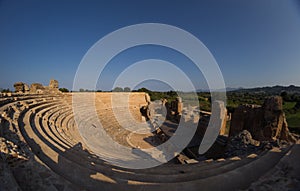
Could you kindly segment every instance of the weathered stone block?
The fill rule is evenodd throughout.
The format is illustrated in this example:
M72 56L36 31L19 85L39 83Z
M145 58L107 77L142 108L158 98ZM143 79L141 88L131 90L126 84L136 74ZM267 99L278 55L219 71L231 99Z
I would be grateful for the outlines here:
M294 142L295 138L290 134L286 120L285 115L282 109L282 98L278 96L274 96L276 97L271 97L265 100L263 106L253 105L242 105L235 109L234 113L233 113L231 122L230 131L229 135L232 137L238 134L244 130L248 130L250 132L254 139L261 141L269 141L278 139L283 140Z

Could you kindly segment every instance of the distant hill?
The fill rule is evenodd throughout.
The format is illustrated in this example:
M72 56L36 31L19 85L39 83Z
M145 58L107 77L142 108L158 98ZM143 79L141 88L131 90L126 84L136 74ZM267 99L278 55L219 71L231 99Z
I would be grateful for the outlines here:
M298 86L291 85L289 86L280 86L276 85L278 86L267 87L263 87L249 88L243 88L235 90L232 91L240 92L244 92L259 93L275 94L279 94L284 91L288 93L299 93L300 95L300 87Z
M226 90L227 92L232 91L238 91L244 88L241 87L237 88L235 88L227 87Z
M244 88L239 87L241 88L235 88L227 87L226 90L227 92L232 91L236 91ZM197 89L196 92L210 92L210 90L208 89ZM223 89L215 89L211 91L219 92L218 91L222 92L225 90Z
M242 92L257 93L275 94L279 94L284 91L288 93L295 93L300 94L300 87L298 86L291 85L289 86L277 86L279 85L270 87L269 86L265 87L245 88L241 88L243 87L237 88L233 88L227 87L226 90L228 92L239 92L244 93ZM211 90L207 89L198 89L197 92L208 92ZM212 90L215 91L225 91L220 89L219 89L217 90Z

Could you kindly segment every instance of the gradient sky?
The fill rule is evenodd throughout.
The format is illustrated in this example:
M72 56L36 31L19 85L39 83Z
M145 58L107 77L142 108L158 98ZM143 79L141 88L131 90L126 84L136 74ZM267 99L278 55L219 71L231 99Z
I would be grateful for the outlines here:
M60 82L60 87L72 88L74 76L81 60L90 47L103 37L113 31L126 26L141 23L162 23L176 26L190 32L204 43L214 56L222 72L227 87L248 87L282 85L300 85L300 2L291 0L253 0L249 1L239 0L214 0L200 1L196 0L186 1L161 1L157 0L145 1L136 0L114 1L42 0L18 0L0 0L0 87L13 89L14 82L21 81L28 83L39 82L45 85L53 78ZM144 59L163 59L175 64L191 77L196 88L206 88L206 84L201 74L188 59L172 50L155 46L143 46L129 49L114 58L100 76L98 89L109 90L119 73L131 64ZM159 87L158 83L153 83L151 88L160 90L168 85Z

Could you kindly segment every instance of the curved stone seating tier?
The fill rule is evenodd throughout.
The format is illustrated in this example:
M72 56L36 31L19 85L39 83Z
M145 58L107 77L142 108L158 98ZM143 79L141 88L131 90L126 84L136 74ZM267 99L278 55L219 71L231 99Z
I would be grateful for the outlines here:
M48 132L47 133L45 129L42 125L41 127L42 118L41 117L36 114L38 114L41 112L37 109L35 114L32 114L29 121L31 125L31 127L37 135L46 142L50 142L49 146L51 144L60 149L67 149L67 147L66 147L51 137L50 136ZM41 110L44 109L43 106Z
M129 115L127 107L118 107L117 115L120 118L118 122L115 116L110 101L110 96L114 93L97 93L96 110L98 118L95 118L84 112L90 100L82 100L82 106L78 108L78 112L82 112L81 120L75 122L74 115L72 108L72 101L71 94L66 94L62 96L46 96L40 95L32 99L28 97L25 101L26 95L22 103L19 98L11 100L0 107L1 112L11 107L12 111L7 117L17 122L15 126L19 129L23 138L40 161L62 178L77 186L81 190L127 190L197 190L235 190L248 188L250 184L266 172L273 168L290 149L291 147L281 150L274 149L270 151L265 151L256 157L245 157L240 160L228 159L224 161L204 161L193 164L180 165L178 164L164 164L157 167L146 169L128 169L115 166L103 160L92 152L84 142L76 125L86 125L97 124L97 120L99 119L103 127L109 135L114 139L129 147L126 137L132 132L121 127L124 125L132 126L136 125L132 121L128 120ZM129 102L129 109L133 119L139 121L140 119L139 109L141 105L145 104L145 94L134 93ZM126 156L120 156L118 152L110 153L111 147L108 145L100 150L102 156L121 158L131 160ZM107 144L100 139L98 144ZM120 100L121 105L125 100ZM135 104L134 99L137 100Z
M18 105L18 103L22 104L26 103L26 105L31 105L29 104L45 101L50 101L58 97L56 96L46 96L44 97L40 95L39 96L27 95L29 96L19 97L11 97L8 99L7 100L9 101L6 101L0 105L0 113L1 113L7 108L14 105Z
M67 131L68 133L67 128L68 130L67 126L64 125L58 126L55 125L54 121L56 121L57 113L59 110L60 112L60 108L56 108L51 110L51 113L47 114L49 115L47 121L46 121L48 126L50 127L50 132L51 130L54 135L55 133L55 136L60 137L60 139L64 140L66 143L67 144L73 145L73 142L68 138ZM72 116L71 115L71 114L67 115L63 118L65 119ZM65 110L68 111L70 111L70 109Z
M59 150L63 152L68 149L69 149L75 145L68 145L64 143L63 143L62 139L58 138L58 136L54 134L50 134L47 132L49 132L51 128L51 127L48 126L48 123L43 123L46 120L43 120L40 118L33 115L35 114L32 114L30 120L33 121L34 119L34 124L36 125L32 126L35 128L35 132L41 135L42 138L44 139L48 146L50 146L54 148L56 148L56 150ZM39 114L43 111L41 111L37 114ZM43 127L41 126L44 125ZM48 129L49 131L47 131ZM42 124L41 122L42 121Z
M73 112L72 114L72 109L65 111L69 114L62 118L61 117L60 124L56 124L57 128L59 128L64 135L68 138L69 142L76 143L80 142L82 141L75 122L74 119ZM83 146L85 146L84 144Z
M215 174L219 174L223 172L223 173L228 171L228 169L220 167L216 169L207 169L207 171L201 171L201 169L199 169L195 172L196 171L191 171L195 173L194 174L190 174L185 171L180 171L176 173L179 173L175 175L173 171L172 174L167 174L166 176L162 175L156 174L152 177L149 173L143 176L141 172L146 170L144 170L136 171L135 178L137 179L132 180L135 184L139 185L139 180L144 182L143 183L144 185L148 178L149 180L150 181L156 183L162 183L159 188L161 188L159 190L167 189L169 185L165 182L172 182L176 181L173 186L178 185L176 186L180 185L178 181L189 181L187 182L179 182L184 185L185 184L196 184L198 181L199 187L201 182L199 179L199 174L201 174L197 172L202 172L202 176L204 176L202 178L206 179L208 178L207 174L210 172L214 172ZM120 177L125 176L126 180L130 180L130 175L132 174L126 174L128 173L123 174L118 171L118 173L112 174L111 175L108 171L109 177L108 179L107 174L106 175L102 174L97 178L101 178L99 182L94 182L93 186L98 185L99 185L100 181L102 186L103 182L104 181L110 182L112 180L117 180L120 182L124 182L124 180L120 179ZM234 164L239 163L240 166L244 166L251 163L249 162L254 160L252 159L247 160L249 161L244 160L235 162L234 163L230 163L228 164ZM77 163L73 162L74 163L68 163L72 167L76 166L77 170L79 168L81 173L92 169L81 169L84 167L80 166L77 166ZM75 181L79 181L73 179L77 177L69 176L68 175L69 171L65 172L59 172L64 174L61 176L68 178L72 178L72 182ZM43 141L39 144L42 150L50 154L52 152L46 149L50 149L46 147L45 148L41 145L45 142ZM118 188L121 184L117 185L113 184L109 186L114 189L116 185ZM238 166L239 165L234 166L232 165L231 170L233 169L235 170ZM132 187L127 183L127 187L125 188L132 189ZM162 171L165 169L161 169L157 168L157 172ZM66 154L62 153L58 156L62 157ZM148 188L152 188L153 190L153 186L151 183ZM32 140L38 140L38 137L36 137ZM215 172L221 168L221 172ZM90 179L88 179L88 183L92 183ZM195 182L191 181L194 178L196 178ZM58 154L54 152L53 155L58 155ZM54 171L57 170L54 165ZM100 174L98 171L95 175ZM67 156L63 159L67 160ZM196 168L195 164L192 168ZM184 169L184 165L180 167ZM88 174L92 173L93 172L88 172ZM38 156L41 155L38 152ZM182 179L179 179L181 175ZM118 177L116 177L112 176L114 175ZM119 177L119 180L116 178ZM72 159L74 159L73 157L72 155ZM85 183L87 183L85 179ZM43 159L40 160L44 161ZM45 164L49 165L48 163ZM196 174L197 176L193 175ZM104 171L99 171L102 172Z
M118 120L115 118L115 114L112 109L104 109L106 110L99 109L101 110L97 110L98 117L99 117L99 121L108 134L116 141L123 145L128 146L129 146L126 140L126 137L132 132L128 130L123 128L120 124ZM85 121L95 121L93 124L97 125L97 121L98 119L93 119L93 117L88 115L85 117ZM127 118L128 120L127 115L121 116L120 114L119 116L119 120L123 120L123 121Z
M18 99L14 99L14 101L8 103L0 107L0 113L5 119L11 123L17 124L17 120L20 114L20 112L26 108L39 105L44 103L53 101L51 98L45 101L46 100L41 99L37 99L29 97L26 101L18 101Z
M118 123L119 122L115 119L113 111L111 108L100 108L102 109L97 109L97 113L100 121L105 130L111 135L114 136L113 134L117 132L122 134L119 139L114 139L117 141L118 141L122 140L122 144L126 144L128 146L126 143L126 136L123 136L125 129L122 129ZM80 110L78 110L81 114L82 119L83 117L83 121L88 121L92 119L94 117L89 115L91 114L83 111L85 111L85 107L83 105L83 107L79 109L83 109L81 113ZM94 124L98 124L96 120ZM129 133L128 131L127 135Z
M183 170L181 165L174 165L176 166L169 167L169 166L165 168L163 167L158 167L162 170L158 170L154 168L153 171L151 169L147 170L148 175L147 175L149 178L149 173L151 172L155 174L162 174L166 173L171 175L174 174L176 174L180 172L182 173L186 173L193 172L195 167L198 168L198 166L185 166L184 170ZM205 164L203 167L204 169L200 168L199 170L203 170L206 168L209 168L209 165ZM244 162L243 163L237 162L239 163L235 163L235 165L240 165L247 161L247 159L242 161ZM223 165L225 169L225 167L224 164L220 164L220 162L218 163L213 163L216 165ZM149 179L158 181L160 180L155 180L157 179L152 177ZM87 121L93 120L88 118L87 117ZM204 173L203 176L206 176L207 173ZM102 153L104 153L106 152L104 149ZM191 177L192 176L188 176L190 180ZM215 171L216 174L219 171ZM142 171L136 170L137 171L141 172ZM231 168L228 169L234 168L230 166ZM229 161L232 162L234 161ZM172 180L172 175L171 177ZM165 182L165 179L164 180Z
M39 125L47 136L50 137L56 136L54 137L59 140L60 144L63 146L69 147L70 145L67 143L65 141L57 131L54 124L52 129L49 123L47 112L51 111L52 109L57 108L57 105L54 106L45 108L37 113L39 116L43 116L44 117L35 118L36 122L38 119Z
M63 118L61 122L61 126L56 126L56 128L64 137L69 142L73 144L77 144L80 140L81 142L81 137L75 136L78 134L73 132L76 131L77 133L77 127L74 127L70 124L69 124L72 119L73 119L73 115L72 115L71 111L68 110L67 112L71 112Z
M35 122L35 124L36 124L36 123ZM44 137L45 137L45 136L44 135Z
M82 141L76 125L74 121L73 114L69 115L67 115L63 120L61 126L61 130L73 143L77 143ZM71 120L72 122L74 124L71 124ZM83 146L85 146L84 144Z
M13 101L13 99L11 98L4 98L0 100L0 107L1 107Z
M20 101L33 100L37 99L42 96L39 96L28 95L26 96L16 96L1 98L0 101L0 107L2 107L6 104L13 102L18 102Z
M58 105L56 104L51 107L45 108L37 113L39 116L43 116L42 121L40 118L40 123L43 123L39 126L47 127L49 129L49 133L50 133L57 138L66 145L70 145L75 144L65 139L65 136L61 136L65 133L61 130L65 127L61 127L61 121L65 116L64 112L70 109L67 106L63 105ZM50 116L55 118L50 120L47 117L49 112L54 112L50 114L52 115Z
M86 118L87 122L88 121L92 119ZM111 121L110 119L109 121ZM106 109L106 111L107 111L107 110Z
M77 163L70 161L64 157L63 152L54 146L50 144L45 138L40 136L40 135L37 131L34 123L32 123L33 112L29 112L31 111L25 113L23 117L24 127L20 127L23 136L29 145L36 156L55 172L61 176L75 183L84 184L84 182L90 184L94 184L95 181L79 176L74 176L74 174L92 174L95 172L89 172L89 170L80 166Z
M38 124L35 119L34 123L33 121L32 121L35 116L34 113L30 112L28 113L30 114L26 113L24 117L26 120L25 119L25 123L30 124L31 128L29 127L26 128L26 125L24 129L22 129L24 134L23 133L24 137L28 138L27 140L30 145L34 150L36 153L38 157L42 151L44 151L50 155L47 156L56 156L59 154L60 157L62 157L68 153L63 153L57 148L53 145L49 144L49 143L45 138L44 136L41 136L40 132L38 132L36 124ZM78 167L74 161L73 160L71 164L76 166L76 168L82 168L84 167ZM43 157L40 159L48 165L50 163L46 163L50 161L45 161ZM74 155L69 158L74 160L76 159L75 155ZM83 165L88 167L88 163ZM99 177L103 178L103 174ZM63 159L67 160L67 157ZM55 159L55 158L56 157L52 158Z
M74 116L70 116L68 120L67 122L66 120L66 127L68 128L65 133L69 139L74 140L72 141L80 142L77 140L79 140L75 133L73 132L78 132L78 129L76 123L74 119Z
M69 133L69 127L63 124L67 117L72 117L72 109L71 109L68 107L64 107L64 110L57 110L55 114L55 120L53 120L53 124L52 124L55 128L57 132L58 133L64 136L65 139L68 138L70 143L73 142L70 138L72 138L68 135Z

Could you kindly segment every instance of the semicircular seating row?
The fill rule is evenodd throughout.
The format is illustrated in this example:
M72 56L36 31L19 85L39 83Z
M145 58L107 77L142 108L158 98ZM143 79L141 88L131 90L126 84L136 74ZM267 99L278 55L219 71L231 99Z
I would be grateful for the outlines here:
M109 164L100 158L88 149L81 137L74 119L72 107L72 99L70 95L59 96L52 96L41 95L37 96L17 97L10 100L6 99L0 100L0 110L6 120L10 120L14 122L34 154L46 165L54 172L75 185L88 190L96 190L100 188L104 190L198 190L202 189L207 190L224 190L245 189L254 181L277 164L288 150L280 152L264 152L256 158L245 158L237 161L228 159L222 162L201 162L194 164L185 165L167 164L152 168L146 169L126 169ZM101 108L101 101L99 105L97 112L102 124L106 130L110 130L109 134L113 136L117 139L122 139L128 132L124 130L119 131L121 128L117 120L113 116L113 110L108 106ZM86 121L93 120L86 116ZM9 114L8 108L12 108ZM85 107L81 107L83 112ZM103 149L103 153L108 152Z

